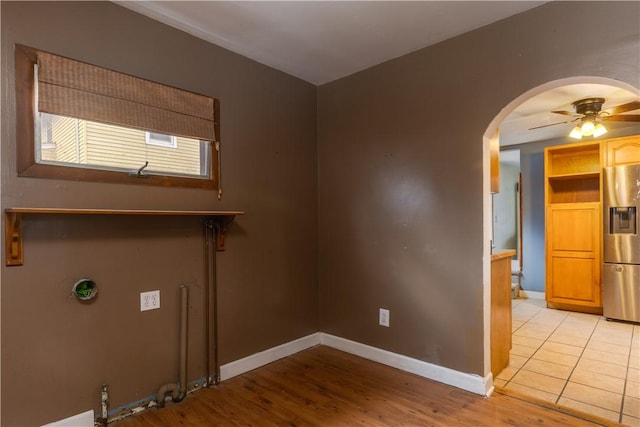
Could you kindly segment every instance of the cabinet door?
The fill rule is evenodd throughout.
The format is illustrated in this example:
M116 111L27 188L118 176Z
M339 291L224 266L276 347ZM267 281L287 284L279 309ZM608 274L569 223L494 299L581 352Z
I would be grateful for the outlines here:
M561 206L549 206L547 214L547 296L547 300L551 302L586 306L591 307L601 307L600 264L600 214L599 203L581 203Z
M640 163L640 135L636 135L634 136L619 138L604 141L605 145L605 166L619 166L636 163Z

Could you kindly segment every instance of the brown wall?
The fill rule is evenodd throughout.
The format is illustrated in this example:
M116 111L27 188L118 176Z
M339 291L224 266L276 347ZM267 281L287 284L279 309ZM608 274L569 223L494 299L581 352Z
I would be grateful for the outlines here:
M17 206L167 209L210 209L247 211L231 228L226 252L218 254L220 357L223 364L317 331L317 248L316 87L107 2L1 2L2 52L1 178L2 208ZM201 220L179 218L29 216L24 222L25 265L20 267L1 267L2 324L2 426L35 426L99 407L101 383L110 384L112 409L150 396L164 383L177 381L178 306L179 284L191 286L190 312L189 380L204 376L203 331L203 294L204 270ZM221 99L222 183L225 193L220 203L212 191L17 178L15 164L15 116L13 102L13 46L16 42ZM70 297L71 285L82 276L96 280L100 294L94 304L84 305ZM161 310L139 312L139 292L160 289Z
M597 76L613 78L639 87L640 5L636 2L553 2L516 16L319 87L319 262L321 327L322 331L464 372L483 375L483 249L482 136L501 109L524 92L549 81L574 76ZM389 308L391 328L378 326L378 308Z
M465 372L483 375L482 250L482 135L499 110L523 92L550 80L579 75L605 76L638 86L638 3L553 3L318 88L312 86L109 3L2 3L2 149L1 176L2 206L37 206L247 210L231 229L227 252L219 254L220 322L220 352L224 363L320 330ZM190 380L202 376L202 240L199 220L179 219L29 217L25 223L25 266L2 269L2 423L7 426L36 425L98 407L100 383L110 383L114 408L148 396L162 383L177 379L176 334L178 285L191 285ZM12 85L12 45L17 42L222 99L223 202L207 191L22 179L15 177L15 140ZM68 296L72 282L85 275L97 280L101 294L93 305L81 305ZM160 288L163 308L154 312L138 312L138 292ZM378 307L391 309L391 329L376 326ZM586 21L590 30L578 34Z

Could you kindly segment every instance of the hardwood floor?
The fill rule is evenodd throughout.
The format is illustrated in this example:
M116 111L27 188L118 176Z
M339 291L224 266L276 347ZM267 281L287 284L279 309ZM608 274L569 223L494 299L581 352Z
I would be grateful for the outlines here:
M328 347L319 346L291 356L224 382L220 387L200 390L189 395L180 403L168 403L164 409L153 408L110 425L119 427L228 426L535 426L593 426L599 424L527 402L517 398L500 394L487 398L351 355Z

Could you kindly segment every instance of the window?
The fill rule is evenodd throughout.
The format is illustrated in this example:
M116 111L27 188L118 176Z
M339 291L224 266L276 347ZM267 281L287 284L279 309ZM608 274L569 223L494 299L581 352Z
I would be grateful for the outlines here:
M117 171L136 175L139 168L145 165L143 176L147 177L154 174L200 178L207 178L209 171L208 163L210 142L147 131L45 113L37 113L36 121L40 120L40 136L36 135L36 162L42 164L96 169L108 171Z
M18 176L28 177L177 186L217 189L219 196L219 104L216 99L152 82L16 44L16 93L18 149Z
M51 121L51 116L47 115L46 117L41 118L40 123L41 127L40 128L40 141L42 150L51 149L55 149L56 147L55 141L53 139L53 127Z
M177 148L177 137L172 135L168 135L154 132L149 132L145 132L146 144L164 147L173 148Z

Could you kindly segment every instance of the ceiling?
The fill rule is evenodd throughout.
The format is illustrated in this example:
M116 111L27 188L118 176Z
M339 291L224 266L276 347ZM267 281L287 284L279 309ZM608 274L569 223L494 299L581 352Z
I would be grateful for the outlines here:
M544 1L116 1L116 3L237 53L317 85L323 84L354 73L394 58L522 12L545 3Z
M120 5L269 66L319 86L378 64L544 4L546 1L114 1ZM552 109L572 111L572 103L576 100L595 96L607 98L603 109L638 99L638 94L605 85L586 84L566 86L545 92L526 101L515 109L501 124L501 146L555 138L566 135L573 125L565 124L534 130L529 128L564 121L569 117L551 113ZM620 123L606 122L614 127L635 126L629 122Z
M500 124L500 145L504 146L536 141L548 140L566 136L576 124L573 117L553 113L550 111L565 111L574 112L573 102L582 99L597 97L604 98L603 110L633 101L640 100L639 94L613 86L601 84L572 84L549 90L528 99L514 109ZM611 131L626 128L632 128L640 130L640 123L605 121L605 126ZM558 123L557 125L535 129L530 128L548 125ZM624 114L640 114L639 110Z

